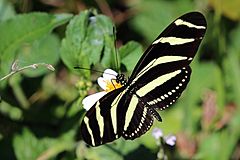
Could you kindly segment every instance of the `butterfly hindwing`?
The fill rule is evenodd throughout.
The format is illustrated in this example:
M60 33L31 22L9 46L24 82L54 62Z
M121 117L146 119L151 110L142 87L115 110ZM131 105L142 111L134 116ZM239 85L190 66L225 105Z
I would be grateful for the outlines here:
M100 99L86 114L82 122L81 127L81 131L83 140L87 143L92 146L98 146L105 143L110 142L120 137L122 131L120 127L118 127L118 119L116 111L117 110L118 100L122 100L121 96L123 95L122 92L124 88L122 86L122 88L114 90L110 92Z
M168 75L172 74L171 78L169 79L166 77L164 78L169 80L166 81L161 85L156 86L155 88L140 98L149 105L156 109L156 108L162 110L170 106L176 102L176 101L180 96L183 91L186 87L190 79L191 71L191 69L188 65L187 67L183 67L182 69L174 71L175 72L168 73ZM165 76L167 76L167 74L163 75Z
M151 114L151 110L135 95L133 95L128 103L129 105L130 110L127 110L124 126L122 134L123 138L132 140L138 137L139 137L145 133L149 130L153 123L153 115Z

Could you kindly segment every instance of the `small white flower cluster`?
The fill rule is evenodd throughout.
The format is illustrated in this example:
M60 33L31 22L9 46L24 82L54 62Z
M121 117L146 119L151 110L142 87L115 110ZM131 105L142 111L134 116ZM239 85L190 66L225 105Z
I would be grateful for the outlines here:
M165 143L171 146L174 146L176 142L176 136L170 134L165 136L163 134L162 130L159 128L154 128L152 132L153 137L157 140L158 140L162 138L164 142Z

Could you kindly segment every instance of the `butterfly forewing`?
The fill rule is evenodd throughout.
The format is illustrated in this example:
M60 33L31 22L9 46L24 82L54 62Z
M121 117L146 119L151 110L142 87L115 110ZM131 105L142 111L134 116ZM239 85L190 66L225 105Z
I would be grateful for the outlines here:
M172 23L158 36L148 48L138 62L133 71L126 85L119 89L113 90L99 100L86 114L82 123L81 129L83 140L91 146L97 146L115 140L121 136L126 139L134 139L142 135L149 130L153 122L154 117L161 121L161 118L155 110L156 109L164 109L174 103L178 98L186 87L190 79L191 69L189 65L194 57L206 31L206 21L203 15L198 12L191 12L180 17Z
M186 87L190 79L191 71L189 65L196 53L200 43L205 33L206 29L206 23L205 19L201 13L196 12L192 12L184 15L177 19L170 25L154 40L152 44L145 52L136 66L131 77L129 81L130 85L130 88L135 88L136 94L149 106L154 106L154 108L164 109L168 107L174 103L178 98Z
M181 60L185 60L185 65L189 65L192 59L195 55L201 41L202 40L206 30L206 21L204 17L201 13L197 12L190 12L180 17L170 24L153 42L148 48L138 62L136 66L133 71L129 81L137 78L143 74L140 73L146 72L154 66L164 63L175 62ZM175 66L178 67L177 62ZM179 69L183 67L179 66Z

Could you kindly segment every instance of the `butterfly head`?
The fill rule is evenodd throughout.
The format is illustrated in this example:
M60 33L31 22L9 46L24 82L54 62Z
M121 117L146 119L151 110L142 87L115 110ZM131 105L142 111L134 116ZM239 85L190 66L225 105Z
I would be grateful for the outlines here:
M122 85L123 86L127 85L127 79L126 79L124 74L118 74L116 77L116 82Z
M110 92L116 89L120 88L126 84L126 80L123 74L119 74L113 70L109 69L106 69L103 74L103 77L98 78L98 82L102 89L106 92Z

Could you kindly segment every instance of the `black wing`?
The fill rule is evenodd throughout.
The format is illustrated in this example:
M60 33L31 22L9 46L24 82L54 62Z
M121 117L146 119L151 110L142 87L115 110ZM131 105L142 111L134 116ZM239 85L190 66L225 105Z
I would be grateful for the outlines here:
M92 146L99 146L99 145L107 143L119 138L121 136L122 130L119 124L119 119L121 119L120 115L119 113L119 116L117 111L120 103L118 102L125 100L121 97L124 96L123 90L124 92L124 87L117 89L110 92L103 97L93 106L91 108L86 114L82 121L81 128L81 132L83 140L88 144Z
M132 80L145 70L144 68L149 64L150 65L153 60L161 57L168 56L181 56L190 58L190 61L186 61L186 65L188 65L191 61L193 57L194 57L206 31L207 25L205 18L201 13L197 12L190 12L178 18L169 25L153 42L144 53L142 57L141 57L133 71L131 76L129 80L131 81ZM177 40L181 40L179 38L185 39L186 43L177 43ZM191 41L188 44L187 41L187 40ZM167 42L172 40L172 43ZM189 40L193 38L193 41ZM181 68L180 65L179 68ZM175 44L174 42L175 39Z
M124 123L123 130L122 134L123 138L132 140L138 137L139 137L148 131L152 125L154 120L151 108L145 106L147 105L141 101L136 95L132 95L134 96L130 96L129 101L126 102L126 104L129 104L128 111L127 109Z
M206 30L206 21L203 15L197 12L191 12L180 17L171 24L162 32L145 52L137 64L126 86L109 93L102 98L86 113L81 126L82 137L85 142L92 146L97 146L114 140L122 136L126 139L134 139L141 136L148 130L149 130L153 122L153 117L157 117L158 120L161 120L160 116L156 113L155 108L164 109L175 102L187 85L189 81L191 73L191 69L189 65L195 55Z
M201 13L197 12L192 12L184 15L180 17L173 22L153 41L152 45L148 48L140 59L135 68L129 80L130 90L135 90L137 95L148 105L153 106L157 108L164 109L175 102L182 92L186 87L190 79L191 69L189 65L194 57L201 42L205 33L207 24L205 18Z

